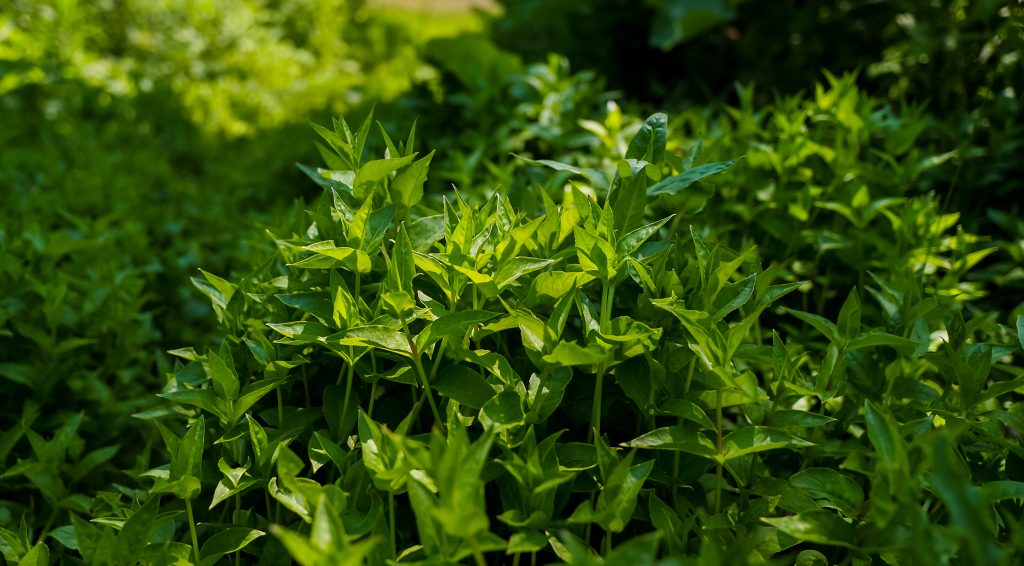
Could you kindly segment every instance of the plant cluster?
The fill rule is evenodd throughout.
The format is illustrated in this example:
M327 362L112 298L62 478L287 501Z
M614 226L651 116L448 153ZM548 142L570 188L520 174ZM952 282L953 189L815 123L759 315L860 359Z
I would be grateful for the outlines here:
M1024 494L1018 431L1024 430L1014 392L1024 384L1019 360L1024 318L1008 328L989 315L964 320L962 305L920 283L938 284L934 271L897 268L848 292L834 321L798 307L803 281L750 244L734 248L696 224L711 194L705 180L734 166L735 161L696 165L697 151L685 157L667 151L667 116L657 113L644 122L613 169L581 168L552 161L535 162L578 177L555 194L534 186L545 207L538 215L518 210L500 193L481 200L455 192L432 207L422 191L434 153L417 153L415 131L397 144L383 131L385 158L365 158L372 119L354 131L343 121L319 132L332 153L329 168L314 171L325 193L308 212L309 224L272 233L277 253L247 277L230 281L204 271L194 282L212 303L224 335L219 348L174 350L160 406L137 415L159 433L115 488L90 499L70 493L54 470L83 473L111 458L113 448L83 452L80 414L47 440L24 425L34 453L5 472L45 490L55 513L43 531L87 563L212 564L224 559L307 564L509 562L616 563L763 563L784 558L802 563L966 561L1008 565L1019 541L1019 503ZM0 531L8 562L36 564L51 548L29 529ZM670 203L678 216L656 217Z
M1020 38L1019 10L994 3L848 2L833 7L764 1L516 2L490 20L468 11L425 15L360 0L15 2L0 17L0 388L0 553L9 564L774 564L1014 564L1024 552L1023 365L1024 224L1018 217ZM357 129L338 119L309 147L307 118L381 101ZM741 62L734 90L696 52L725 54ZM522 48L523 27L570 58ZM815 42L862 35L877 32L826 53ZM626 30L650 43L594 41ZM784 61L780 66L751 66L750 52ZM677 104L675 95L715 100L701 107ZM639 100L655 99L671 112L651 114Z

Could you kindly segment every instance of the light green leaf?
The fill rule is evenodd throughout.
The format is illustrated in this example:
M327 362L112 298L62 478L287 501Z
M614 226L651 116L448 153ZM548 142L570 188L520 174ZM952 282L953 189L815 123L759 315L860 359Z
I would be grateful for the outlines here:
M819 315L815 314L786 308L784 311L811 325L827 338L831 342L836 343L840 342L841 337L837 326L827 319Z
M551 353L543 357L544 361L555 365L564 366L585 366L600 363L608 360L609 356L608 352L595 345L584 347L572 342L568 342L560 341L552 351Z
M775 527L798 540L816 543L851 548L858 548L857 528L838 517L835 513L825 510L808 511L791 516L775 518L761 518L764 522Z
M1005 480L987 482L981 485L981 490L987 501L993 503L1009 499L1020 500L1024 500L1024 482Z
M213 350L207 351L207 365L209 376L213 383L215 392L222 398L228 400L233 400L237 398L240 386L238 378L234 370L225 363Z
M441 316L426 326L416 338L417 346L421 352L425 352L434 343L444 338L459 340L475 325L485 323L497 317L499 313L477 310L460 310Z
M662 404L655 410L655 414L669 416L673 416L686 419L700 425L708 430L714 430L715 426L703 409L688 400L680 399L671 399Z
M847 352L865 348L880 346L890 346L896 348L900 348L907 347L912 348L918 346L918 342L913 340L891 334L880 332L869 332L858 336L847 343L846 348Z
M548 259L540 259L525 257L517 257L510 260L499 268L493 278L495 283L499 289L503 289L513 283L522 276L542 269L554 263L556 260Z
M391 173L411 163L415 158L417 154L411 154L406 156L398 158L381 159L368 161L361 166L356 173L353 185L353 193L356 198L360 200L366 199L372 192L372 188L373 184L378 183Z
M483 404L480 413L480 421L486 427L506 428L522 424L525 415L522 408L522 403L518 395L511 391L503 391Z
M727 315L744 305L752 297L756 284L756 275L753 274L742 280L728 285L720 291L713 304L709 310L714 313L711 318L716 321L720 321Z
M17 562L18 566L49 566L50 563L48 547L45 542L40 542L33 547Z
M405 170L396 175L390 189L392 201L402 207L409 208L423 199L423 186L427 178L429 166L435 152L431 151L428 155L414 162Z
M244 548L254 540L264 535L264 531L242 527L231 527L217 531L202 545L200 553L201 559L200 566L212 566L223 556L235 552Z
M726 461L750 454L770 450L782 448L800 448L813 446L813 443L769 427L751 426L739 429L727 435L723 441L723 457Z
M513 153L513 156L531 165L548 167L558 171L566 171L586 177L596 189L607 189L609 185L608 178L602 171L595 169L577 167L567 164L555 161L543 159L539 160L529 159Z
M409 357L413 356L409 338L403 333L381 325L368 325L350 329L346 331L329 336L323 340L329 344L336 344L346 346L368 346L388 350Z
M655 233L675 215L672 215L662 219L639 227L627 233L617 240L616 247L616 253L619 258L632 255L648 238Z

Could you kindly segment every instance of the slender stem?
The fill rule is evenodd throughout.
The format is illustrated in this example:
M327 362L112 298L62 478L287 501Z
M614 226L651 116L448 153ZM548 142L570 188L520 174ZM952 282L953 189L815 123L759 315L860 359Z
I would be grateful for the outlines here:
M281 385L276 388L277 397L278 411L278 422L277 424L279 429L283 429L283 413L284 409L283 402L283 398L281 390Z
M602 332L608 332L609 330L614 299L615 287L612 283L609 282L604 285L602 296L602 300L600 317L600 327Z
M443 424L444 422L439 412L431 391L429 381L422 365L420 358L417 356L413 358L416 369L421 379L423 389L434 417L438 426L443 428Z
M688 395L691 386L697 359L695 354L689 363L683 386L683 390L682 394L684 398ZM681 452L675 451L673 458L673 477L678 478L680 466ZM678 490L676 485L673 485L673 499L677 504ZM684 419L680 417L677 420L677 426L682 426Z
M377 392L378 380L374 380L371 386L370 400L368 406L367 413L368 417L372 417L375 401L377 396Z
M392 555L393 557L397 557L397 543L395 523L395 509L394 494L393 490L388 492L389 500L389 518L390 540Z
M520 562L521 554L523 553L516 553L513 558L512 566L519 566Z
M240 513L242 508L241 505L241 495L238 493L236 493L235 498L235 506L236 512ZM235 566L240 566L241 562L240 550L235 552Z
M695 354L694 356L689 364L686 376L684 383L683 394L684 397L688 395L690 388L692 384L692 380L694 373L697 358Z
M716 424L717 440L716 442L718 455L721 456L723 452L722 412L722 408L721 389L716 389ZM719 457L716 464L716 482L715 511L717 515L721 510L721 496L723 476L723 464Z
M401 327L406 333L406 339L409 340L409 348L413 355L413 363L416 367L416 372L420 377L420 384L423 388L423 392L427 397L427 401L430 405L430 409L434 414L434 420L443 431L444 425L444 421L441 417L441 413L437 410L437 405L434 401L434 395L430 391L430 381L427 377L427 373L423 370L423 361L420 360L420 352L416 347L416 341L413 340L413 334L409 330L409 324L403 316L401 322Z
M680 469L681 458L680 457L680 451L675 451L673 459L672 476L673 481L672 490L673 505L678 505L678 480ZM677 427L682 427L684 420L682 417L678 417L676 423Z
M350 347L349 350L349 356L351 360L347 364L346 386L339 428L345 426L353 385L354 377L354 349Z
M600 439L601 427L603 383L607 365L603 362L598 364L595 384L592 410L591 427L592 440ZM613 284L607 282L603 285L600 318L600 331L607 334L610 330L611 313L615 289Z
M482 552L480 550L475 535L469 539L472 547L474 558L477 566L487 566L487 563Z
M613 546L612 535L612 531L606 531L604 539L604 553L606 557L611 553Z
M448 340L447 338L443 338L441 342L429 375L429 379L432 383L438 372L439 368L442 363Z
M355 272L354 295L357 316L360 312L361 302L360 294L361 290L361 275L357 268Z
M601 431L602 401L605 367L604 363L598 364L598 369L595 380L591 422L591 430L588 435L593 442L600 437Z
M190 499L185 499L185 503L188 521L191 535L194 557L196 564L200 563L199 547L192 507Z
M407 322L403 316L402 323L405 334L408 341L413 362L421 381L421 385L423 389L435 418L436 424L443 429L443 422L433 397L430 387L429 380L422 364L421 357L411 333Z

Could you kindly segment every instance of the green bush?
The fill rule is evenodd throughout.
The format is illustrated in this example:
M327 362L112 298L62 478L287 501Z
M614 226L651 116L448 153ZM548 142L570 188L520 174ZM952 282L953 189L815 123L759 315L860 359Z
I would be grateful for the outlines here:
M0 200L0 553L9 564L423 563L716 564L1014 563L1021 554L1023 341L1024 226L1017 217L1019 13L986 3L860 2L795 10L784 27L777 16L790 3L652 1L626 12L605 10L618 3L510 3L494 40L469 13L424 16L340 1L16 2L0 9ZM688 97L702 81L715 103L642 118L643 100L604 90L607 85L643 88L642 99L672 99L679 73L657 75L705 44L784 59L740 72L782 77L725 92L715 57L686 63ZM542 34L562 16L575 19L562 40L591 49L590 57L549 55L539 64L503 49L515 24ZM305 118L382 101L355 132L338 120L310 147ZM662 54L597 39L608 29L637 28ZM873 43L823 52L813 42L858 35L878 23ZM588 70L607 56L627 61L624 76ZM839 71L866 63L860 74L831 74L811 89L820 64ZM409 136L388 136L421 114Z
M789 306L802 282L751 245L733 248L691 223L709 195L702 182L733 164L694 166L670 150L664 114L646 120L614 171L577 169L582 178L536 213L518 211L500 194L472 203L455 193L435 208L422 198L432 153L417 152L414 134L396 142L387 137L388 158L368 159L363 150L372 127L321 129L334 169L316 171L325 195L308 211L310 223L272 230L278 255L245 278L230 281L205 272L195 281L214 306L224 334L220 348L177 350L161 395L166 405L143 415L161 434L164 450L154 449L134 467L128 483L93 501L91 523L74 516L56 538L66 544L71 532L84 561L214 561L239 552L274 563L491 562L530 554L543 562L647 564L663 558L708 563L787 561L961 561L1010 564L1023 480L1015 433L1023 426L1015 391L1024 384L1018 364L1024 324L982 315L965 321L960 303L925 289L938 283L935 272L898 266L846 295L834 320ZM13 531L2 531L9 557L43 550ZM682 222L655 216L663 198L680 198ZM39 451L61 458L69 442L60 434Z

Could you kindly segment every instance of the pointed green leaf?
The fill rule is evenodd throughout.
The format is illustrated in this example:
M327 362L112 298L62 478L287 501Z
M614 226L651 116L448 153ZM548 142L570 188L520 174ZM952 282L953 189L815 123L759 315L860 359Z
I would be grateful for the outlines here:
M648 196L655 196L663 194L676 194L686 189L696 182L710 176L724 171L736 164L739 160L732 160L732 161L713 163L702 165L679 174L665 179L647 188L647 192Z
M202 545L200 553L201 559L200 566L212 566L223 556L243 549L256 539L264 535L264 531L243 527L231 527L217 531Z
M644 434L637 438L624 444L624 446L635 448L678 451L714 459L717 455L717 451L713 442L692 428L683 426L673 426L659 428Z
M222 398L228 400L233 400L237 398L240 386L238 378L233 368L229 367L227 363L211 350L207 352L208 371L209 376L213 383L215 392Z
M445 365L432 384L441 394L454 400L462 405L477 409L481 409L496 393L495 389L477 372L463 365L453 365Z
M778 430L767 427L751 426L739 429L727 435L723 441L723 455L725 460L729 460L754 453L781 448L800 448L813 446L813 443Z
M598 189L607 189L609 185L607 176L600 170L588 168L582 168L559 162L545 159L537 160L531 159L512 153L512 155L518 159L531 165L540 166L545 166L558 171L567 171L587 178L594 187Z

